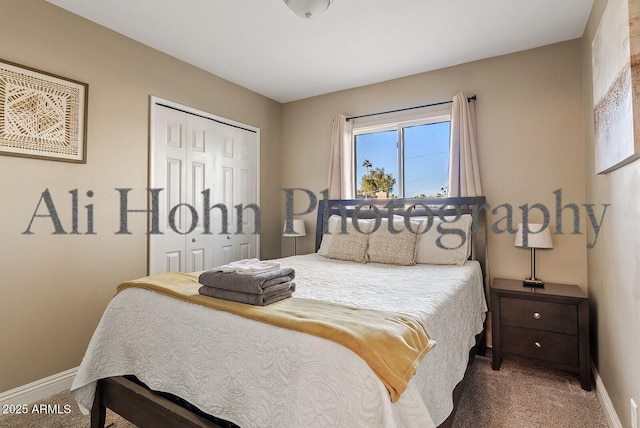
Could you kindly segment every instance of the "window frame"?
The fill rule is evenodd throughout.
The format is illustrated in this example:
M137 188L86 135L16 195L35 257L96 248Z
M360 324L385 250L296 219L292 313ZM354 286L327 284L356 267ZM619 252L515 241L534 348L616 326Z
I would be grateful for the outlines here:
M351 174L353 185L352 193L356 199L358 186L357 177L357 166L356 137L359 135L396 130L398 137L397 145L398 153L398 176L397 181L398 193L397 198L405 198L405 166L404 129L408 127L423 125L427 125L444 122L451 122L451 115L450 108L427 111L414 111L380 115L385 117L371 117L355 119L352 125L351 148L353 162L351 166Z

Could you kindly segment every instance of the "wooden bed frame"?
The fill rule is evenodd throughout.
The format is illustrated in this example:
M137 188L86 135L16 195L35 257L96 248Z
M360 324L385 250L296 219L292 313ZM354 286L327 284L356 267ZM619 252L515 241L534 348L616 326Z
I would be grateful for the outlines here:
M91 428L104 428L107 407L139 427L193 428L197 427L224 428L235 426L225 421L221 421L199 415L123 376L98 380L93 406L91 412ZM391 202L394 204L393 214L402 215L406 212L406 208L394 208L400 205L410 207L410 216L434 215L453 216L461 214L472 214L474 219L472 230L472 258L480 263L484 277L485 297L488 297L488 279L486 275L486 214L484 209L485 197L462 197L460 198L424 199L380 199L332 200L319 202L316 230L316 251L319 247L324 224L330 215L344 213L350 217L356 209L359 218L372 218L376 215L386 218L389 208L384 206ZM463 380L458 383L453 392L454 410L439 427L446 428L451 426L454 418L459 400L463 392L468 372L468 367ZM484 355L486 348L486 319L485 329L476 336L476 345L470 350L468 366L472 364L475 354ZM369 208L355 208L365 204Z

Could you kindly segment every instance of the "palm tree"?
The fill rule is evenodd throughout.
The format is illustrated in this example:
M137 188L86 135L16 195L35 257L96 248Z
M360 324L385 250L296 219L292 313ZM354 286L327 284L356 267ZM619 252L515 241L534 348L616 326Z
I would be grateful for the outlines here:
M368 175L369 173L369 168L373 167L372 166L372 163L367 159L366 158L363 162L362 166L366 168L367 172Z

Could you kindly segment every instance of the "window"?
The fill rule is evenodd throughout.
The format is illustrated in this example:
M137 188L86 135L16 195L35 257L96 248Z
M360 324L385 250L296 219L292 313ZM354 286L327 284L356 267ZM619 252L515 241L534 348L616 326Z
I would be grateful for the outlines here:
M387 192L388 197L405 198L428 197L445 197L448 178L450 123L450 117L445 115L431 117L427 119L396 121L391 123L361 124L354 123L354 159L355 195L359 198L376 196L377 191Z

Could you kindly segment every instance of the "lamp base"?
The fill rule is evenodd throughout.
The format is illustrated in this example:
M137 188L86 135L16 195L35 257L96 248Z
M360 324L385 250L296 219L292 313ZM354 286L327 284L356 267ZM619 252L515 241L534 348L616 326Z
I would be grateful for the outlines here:
M523 281L523 286L528 287L535 287L544 288L544 282L537 278L525 278Z

